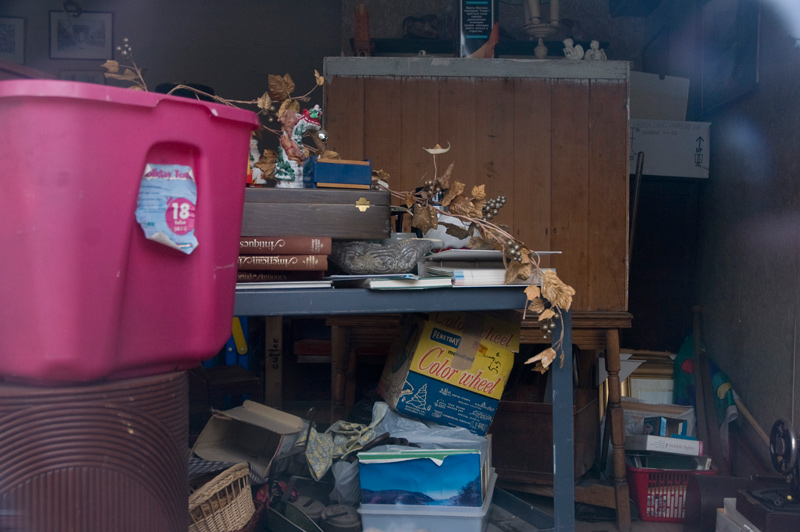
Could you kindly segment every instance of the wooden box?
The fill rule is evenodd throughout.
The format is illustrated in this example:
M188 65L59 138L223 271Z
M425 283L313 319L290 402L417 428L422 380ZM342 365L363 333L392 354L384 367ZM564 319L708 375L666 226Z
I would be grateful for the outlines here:
M390 194L384 191L370 190L247 188L245 194L241 236L326 236L335 239L384 239L390 235Z
M552 404L501 400L489 431L492 436L492 454L493 464L501 481L547 485L553 485L553 447ZM580 389L575 391L575 397L573 409L574 433L574 473L576 479L588 471L596 458L599 427L598 400L597 391Z

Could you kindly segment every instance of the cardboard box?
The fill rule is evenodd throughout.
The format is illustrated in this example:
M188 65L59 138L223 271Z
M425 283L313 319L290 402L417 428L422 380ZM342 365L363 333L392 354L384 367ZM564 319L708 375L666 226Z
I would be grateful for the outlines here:
M432 313L428 316L404 315L400 332L393 344L378 387L378 392L389 405L402 414L425 419L447 426L463 426L475 434L486 435L514 362L514 353L519 351L520 314L514 311L477 313L454 312Z
M461 449L410 449L395 451L373 451L358 453L359 478L362 498L361 502L365 504L392 504L463 506L481 506L485 494L484 475L480 451Z
M630 119L630 173L635 175L638 152L644 152L643 175L697 178L709 178L710 123L702 122Z
M675 435L683 436L687 436L687 424L685 420L670 417L660 416L647 417L643 421L643 434L648 435L671 437Z
M630 119L685 121L687 108L690 79L671 76L661 76L654 74L635 71L630 71Z
M333 160L329 159L319 160L314 157L313 172L313 182L317 187L328 188L344 188L367 189L371 188L372 174L370 161L338 160Z
M625 437L625 450L652 451L693 456L702 456L703 452L703 445L702 441L679 438L675 438L647 435L629 435Z
M305 426L301 418L272 408L247 399L242 406L221 412L215 412L197 439L192 449L193 453L206 460L225 462L248 462L253 470L263 476L267 474L275 457L290 450Z

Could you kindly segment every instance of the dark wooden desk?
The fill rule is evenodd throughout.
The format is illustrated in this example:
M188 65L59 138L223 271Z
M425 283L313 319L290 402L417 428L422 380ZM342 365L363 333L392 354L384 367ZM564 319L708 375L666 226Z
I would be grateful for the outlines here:
M460 289L451 288L408 291L373 291L362 289L277 290L237 291L233 315L278 317L283 316L344 316L417 312L442 311L477 311L524 308L526 298L523 291L510 288L469 288ZM553 408L553 456L554 468L559 474L554 476L553 531L570 532L574 530L574 467L572 451L573 434L572 415L572 357L566 357L563 366L554 367L551 374L554 393ZM334 343L334 367L346 367L341 360L347 358L351 326L339 325ZM562 323L558 324L554 336L563 335L565 345L571 345L571 313L567 313ZM343 404L343 398L339 396L338 404ZM356 322L364 324L363 317ZM267 355L271 347L267 344Z

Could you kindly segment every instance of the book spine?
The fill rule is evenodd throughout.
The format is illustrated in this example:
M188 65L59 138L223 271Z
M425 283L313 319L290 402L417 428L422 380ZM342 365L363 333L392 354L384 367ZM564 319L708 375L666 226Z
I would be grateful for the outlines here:
M241 237L239 252L244 255L285 255L296 254L327 255L331 253L332 239L328 237L287 236L289 237Z
M314 271L240 271L237 274L237 282L276 282L307 281L320 280L324 277L324 272L320 270Z
M296 271L323 271L327 270L327 255L310 255L290 254L288 255L240 255L238 262L238 269L243 270L273 270Z

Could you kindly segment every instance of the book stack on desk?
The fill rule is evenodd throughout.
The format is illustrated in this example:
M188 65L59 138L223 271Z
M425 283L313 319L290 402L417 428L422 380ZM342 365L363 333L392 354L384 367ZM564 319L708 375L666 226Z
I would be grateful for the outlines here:
M321 281L328 267L328 259L331 249L332 241L330 237L294 236L252 236L240 238L237 283L276 283Z
M509 284L505 283L506 269L503 260L502 251L495 250L451 249L428 255L419 263L418 268L420 275L427 276L447 276L452 278L454 286L504 286L527 285L533 282L540 283L542 279L536 279L538 271L534 273L532 278L527 280L516 280Z

